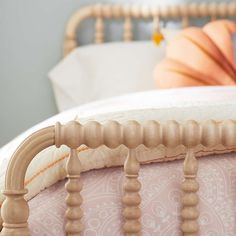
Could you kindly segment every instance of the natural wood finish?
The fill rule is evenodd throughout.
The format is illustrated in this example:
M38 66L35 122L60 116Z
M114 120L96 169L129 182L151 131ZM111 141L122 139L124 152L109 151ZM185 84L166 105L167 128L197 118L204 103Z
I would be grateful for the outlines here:
M125 222L123 227L124 231L124 234L127 236L136 235L140 235L141 229L141 225L140 221L141 213L139 206L141 202L141 198L139 194L139 191L141 187L140 181L139 183L138 179L138 175L140 167L140 165L137 159L136 158L136 153L135 149L130 149L127 158L124 164L125 178L125 180L123 186L124 193L123 200L124 207L123 214Z
M180 8L181 15L182 21L182 28L185 28L189 26L189 10L187 5L181 5Z
M182 19L182 28L187 28L189 25L189 18L187 16L183 16Z
M126 41L131 41L133 37L132 27L131 14L131 10L130 6L124 6L123 8L124 24L124 29L123 40Z
M188 150L184 163L184 181L182 184L183 195L182 200L183 208L181 213L182 219L182 224L181 229L183 233L184 236L197 236L198 231L199 227L198 221L197 221L199 214L197 207L199 199L198 198L197 192L199 188L199 185L196 179L198 168L198 164L196 159L192 150Z
M115 148L122 144L131 149L135 148L141 144L145 144L149 148L156 147L161 144L167 147L176 147L181 144L189 148L191 148L201 144L207 147L213 147L219 144L223 144L226 146L231 147L236 144L236 122L233 120L229 120L222 122L217 122L213 120L210 120L200 123L193 120L186 121L185 123L181 124L175 121L167 121L166 123L162 124L152 120L144 122L143 124L140 124L136 121L132 120L121 124L115 121L109 121L103 124L103 125L95 121L90 121L84 125L79 124L78 122L72 121L67 124L60 127L60 139L57 139L57 146L65 144L71 148L77 148L83 144L91 148L96 148L104 144L105 145L110 148Z
M100 44L104 42L104 23L102 17L97 17L95 25L95 42L96 44Z
M160 18L157 16L156 15L153 19L153 32L160 32L161 28L160 30Z
M5 236L13 236L15 235L28 236L30 235L27 222L29 215L29 209L27 201L24 199L24 195L28 192L24 189L22 190L7 190L3 191L3 193L6 197L3 204L1 209L1 213L3 221L3 226L2 235Z
M102 5L100 4L96 4L98 5L95 5L93 9L93 14L95 18L96 16L95 29L95 43L97 44L99 44L103 43L104 39L104 25L102 11Z
M24 196L28 191L24 188L25 173L30 163L36 154L48 147L54 144L54 140L55 134L54 125L34 133L25 140L19 147L13 155L9 163L6 175L5 182L5 189L3 193L6 198L3 203L1 210L1 214L3 221L3 225L2 236L13 236L17 235L24 236L28 236L29 234L28 226L27 221L29 213L28 203L25 201Z
M124 5L126 6L114 5L98 4L84 7L77 11L69 20L65 30L64 53L65 56L78 46L76 34L77 29L83 20L87 18L96 18L95 29L95 43L102 43L104 40L104 28L103 19L118 18L124 18L124 32L123 37L125 41L129 41L133 39L132 22L132 18L153 18L157 17L161 19L166 20L170 18L182 18L182 27L187 27L189 24L189 18L194 17L198 18L201 17L210 17L212 21L218 17L227 17L236 16L236 5L235 1L230 3L219 3L221 4L211 3L208 4L204 3L193 3L186 5L181 5L159 6L153 7L133 5Z
M66 167L67 176L68 180L65 186L66 191L67 190L68 194L66 198L66 202L67 206L66 215L67 222L65 228L65 230L68 236L79 236L83 229L83 226L80 220L81 220L83 213L80 207L82 203L82 198L80 194L80 192L82 189L82 183L79 181L80 175L82 168L76 149L71 149L71 151Z
M141 143L150 148L162 145L173 148L183 144L188 150L184 165L184 172L185 180L182 186L183 193L182 230L185 236L196 235L198 227L197 220L197 203L198 199L196 193L198 189L198 185L196 181L197 167L197 162L191 150L198 145L201 144L206 147L213 147L219 144L229 147L236 146L236 120L227 120L222 122L218 122L211 120L199 123L195 121L191 120L181 124L175 121L169 121L163 124L153 120L147 121L142 124L132 120L121 124L116 121L111 121L101 124L95 121L91 121L83 125L75 121L71 121L65 125L58 123L54 126L49 127L38 131L27 138L19 147L13 155L9 163L6 175L5 189L4 194L6 198L2 206L1 213L3 221L3 236L29 235L27 222L28 216L28 204L24 199L24 195L28 192L24 188L25 173L34 156L42 150L52 145L60 146L65 145L72 149L70 158L67 166L68 180L66 187L68 194L67 202L68 206L66 216L68 220L66 230L69 234L79 235L83 226L79 223L82 216L82 211L80 210L81 198L79 193L81 189L81 184L77 182L79 178L81 167L78 157L75 150L84 143L90 148L96 148L102 145L105 145L110 148L115 148L122 144L130 149L125 165L126 180L124 186L124 196L123 200L125 204L124 214L125 218L124 230L127 235L135 235L139 234L141 226L138 220L140 217L140 211L138 207L141 199L139 195L140 185L137 179L138 177L139 164L135 155L135 150Z
M124 41L132 41L133 36L132 33L132 22L130 17L126 17L125 19L124 26L124 33L123 37Z

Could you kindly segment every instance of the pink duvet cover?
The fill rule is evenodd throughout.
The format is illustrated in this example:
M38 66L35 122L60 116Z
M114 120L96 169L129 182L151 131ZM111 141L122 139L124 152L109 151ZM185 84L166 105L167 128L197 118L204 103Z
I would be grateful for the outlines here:
M199 159L199 165L198 180L200 184L199 196L200 200L199 208L200 212L199 222L200 226L200 235L207 236L235 236L236 228L236 154L232 153L218 156L212 156ZM142 196L142 235L149 236L153 235L172 236L181 235L180 230L181 191L180 190L183 177L182 166L182 161L175 161L168 163L161 163L142 165L140 172L140 180L142 184L141 196ZM123 235L122 230L122 219L121 215L122 209L121 201L123 172L121 168L111 168L109 169L95 170L82 174L83 188L82 194L84 201L82 206L84 213L83 221L85 228L83 235L90 236L114 236ZM29 222L32 236L57 236L66 235L63 229L65 224L64 215L66 207L64 201L66 194L64 187L65 181L62 181L45 190L29 202L31 212Z

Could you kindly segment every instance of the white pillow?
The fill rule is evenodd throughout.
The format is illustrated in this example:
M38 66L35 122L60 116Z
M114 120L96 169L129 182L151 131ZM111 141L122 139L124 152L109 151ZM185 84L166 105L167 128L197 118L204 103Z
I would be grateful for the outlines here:
M157 47L150 42L137 42L123 43L118 42L116 43L108 43L100 45L91 45L78 48L74 51L54 68L50 73L49 76L52 82L54 92L58 107L60 111L95 100L132 92L146 90L154 88L154 81L152 77L152 71L158 60L163 58L164 54L164 46Z
M165 50L166 42L162 43L158 46L154 45L151 41L138 41L134 42L123 42L107 43L100 45L91 45L78 48L58 64L49 74L52 84L57 104L60 111L62 111L88 102L115 96L133 92L149 90L155 88L153 76L153 70L156 64L164 58L165 54ZM162 30L168 42L178 31L174 30Z

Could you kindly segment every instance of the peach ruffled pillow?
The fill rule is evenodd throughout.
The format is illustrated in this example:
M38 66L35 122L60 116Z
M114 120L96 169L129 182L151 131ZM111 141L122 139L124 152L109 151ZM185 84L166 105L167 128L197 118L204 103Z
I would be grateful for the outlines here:
M178 87L195 86L218 85L236 85L236 67L234 55L234 49L232 35L236 33L236 24L228 20L219 20L207 24L202 28L194 27L190 27L183 30L171 41L168 43L167 48L166 58L155 67L154 76L158 88L169 88Z

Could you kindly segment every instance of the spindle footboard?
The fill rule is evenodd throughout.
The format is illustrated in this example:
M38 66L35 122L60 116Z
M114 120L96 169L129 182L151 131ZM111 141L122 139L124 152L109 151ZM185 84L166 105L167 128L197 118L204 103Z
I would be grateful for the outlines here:
M184 236L197 235L199 230L198 218L199 214L198 207L198 193L199 185L197 181L198 161L195 157L193 149L200 144L206 147L212 147L221 144L228 148L236 145L236 121L230 120L219 122L212 120L201 122L190 120L182 124L175 121L171 121L161 124L156 121L152 120L147 121L141 124L133 120L121 124L116 121L111 121L101 124L95 121L91 121L83 125L76 121L72 121L65 125L58 124L40 130L34 133L23 142L12 156L7 170L4 194L6 198L2 206L1 212L3 220L3 225L2 236L9 236L17 235L26 236L30 235L27 221L29 214L29 209L28 204L24 197L28 190L24 188L24 181L27 168L37 153L50 146L55 145L59 147L66 144L70 149L70 156L67 161L66 170L68 179L65 188L68 194L66 199L67 209L65 215L67 222L65 228L67 235L80 235L83 230L83 226L81 220L83 213L80 207L82 203L82 198L80 194L82 187L80 180L81 164L77 154L76 149L83 144L91 148L96 148L102 145L105 145L110 148L115 148L122 144L126 146L129 150L124 166L125 178L123 185L123 196L122 200L124 208L123 211L124 223L123 227L124 235L140 235L142 227L140 219L141 217L141 211L139 206L141 202L140 192L141 184L138 179L140 164L136 157L136 148L143 143L146 147L151 148L161 145L171 148L183 145L186 147L186 156L183 163L183 169L184 179L182 185L182 209L181 214L182 220L181 229Z

